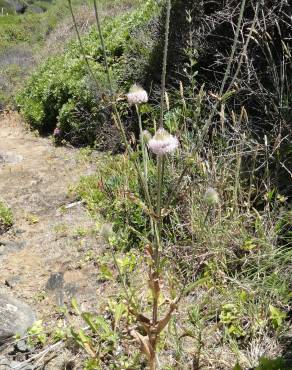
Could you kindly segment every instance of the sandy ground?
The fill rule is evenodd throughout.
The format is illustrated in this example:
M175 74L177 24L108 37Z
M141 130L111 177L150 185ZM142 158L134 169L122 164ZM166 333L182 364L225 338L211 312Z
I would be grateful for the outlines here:
M86 175L95 170L92 162L82 160L78 150L64 147L54 147L48 138L40 138L25 130L19 117L15 114L10 114L0 118L0 160L0 199L4 200L12 209L15 220L13 228L8 232L0 236L0 291L9 292L15 296L22 299L34 307L38 317L46 322L53 320L55 315L57 305L69 302L72 296L77 296L82 308L87 309L95 304L95 299L98 285L96 279L97 272L90 263L84 263L89 253L99 254L100 244L94 232L95 225L85 209L67 189L75 185L82 174ZM52 290L46 289L47 282L52 274L59 274L63 277L62 286L54 286L54 279Z

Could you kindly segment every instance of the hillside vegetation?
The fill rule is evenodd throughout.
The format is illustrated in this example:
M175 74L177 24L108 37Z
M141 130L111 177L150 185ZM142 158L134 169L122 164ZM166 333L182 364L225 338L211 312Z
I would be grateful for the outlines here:
M65 1L61 0L55 0L51 1L12 1L9 7L7 2L1 2L0 7L4 10L0 16L0 110L6 105L13 102L12 97L15 91L22 85L23 81L39 63L46 59L48 54L53 52L52 45L54 38L54 50L57 48L61 50L63 46L72 36L71 28L66 25L69 13L68 7ZM84 16L87 1L74 0L74 4ZM15 9L20 9L23 3L23 12L16 12ZM81 15L80 23L82 26L83 22Z
M217 370L268 369L289 370L292 366L291 351L292 189L291 102L292 26L288 19L292 9L286 1L224 0L199 2L176 0L159 0L111 2L119 14L114 17L107 16L104 3L98 1L96 25L88 32L78 33L79 38L66 44L62 52L49 57L38 67L15 97L16 104L27 123L42 134L52 134L55 143L90 147L82 150L90 161L92 149L105 150L105 154L98 157L94 174L82 177L72 191L85 205L97 225L97 234L106 242L101 255L86 256L96 267L97 278L104 287L104 293L95 312L83 312L76 301L72 301L73 311L85 322L78 326L73 319L72 308L66 310L66 325L60 340L75 341L82 350L83 369L212 369ZM79 31L78 14L73 5L73 22Z

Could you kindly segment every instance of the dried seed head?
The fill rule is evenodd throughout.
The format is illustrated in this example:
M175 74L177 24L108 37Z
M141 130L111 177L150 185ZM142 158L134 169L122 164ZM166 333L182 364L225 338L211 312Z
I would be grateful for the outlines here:
M134 84L130 89L129 93L125 96L127 96L128 103L131 105L137 105L148 102L148 95L146 91L140 86L136 84Z
M113 224L109 223L106 223L102 225L100 231L100 235L106 239L107 241L113 234Z
M163 128L159 128L154 136L149 140L148 145L149 149L154 153L158 155L163 155L174 152L177 148L179 144L178 139L174 136L169 133L164 129Z
M204 202L210 206L214 206L214 205L219 203L219 196L217 191L213 188L209 187L206 191L204 197Z

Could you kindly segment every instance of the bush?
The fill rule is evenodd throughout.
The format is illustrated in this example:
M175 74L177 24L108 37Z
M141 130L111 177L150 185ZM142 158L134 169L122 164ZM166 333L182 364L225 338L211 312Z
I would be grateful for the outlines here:
M17 96L16 100L21 112L32 127L44 133L51 132L57 125L61 130L63 138L74 144L85 144L96 145L100 144L99 136L107 124L112 126L109 104L103 100L103 95L108 92L107 80L103 68L102 53L96 31L92 30L83 40L85 51L91 68L98 82L98 87L94 82L80 53L80 47L77 42L71 43L64 56L51 58L40 67L29 80L26 86ZM104 35L107 46L108 56L117 94L121 91L125 92L132 83L138 81L143 83L143 80L154 41L152 39L151 30L147 29L149 21L154 29L153 16L159 11L155 1L149 0L140 9L124 15L119 16L112 20L107 20L104 29ZM109 142L109 148L113 144Z

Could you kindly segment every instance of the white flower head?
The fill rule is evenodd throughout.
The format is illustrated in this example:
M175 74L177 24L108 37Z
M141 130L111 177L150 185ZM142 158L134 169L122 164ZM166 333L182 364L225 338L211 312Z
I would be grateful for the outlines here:
M207 188L205 193L204 196L204 201L210 206L214 206L214 205L219 203L219 197L218 193L214 188L210 187L208 188Z
M148 95L146 91L140 86L136 84L134 84L130 89L129 93L125 96L127 96L128 103L131 105L137 105L148 102Z
M174 136L169 133L164 129L163 128L159 128L153 137L149 140L148 145L149 149L154 153L158 155L163 155L174 152L177 148L179 144L178 139Z

